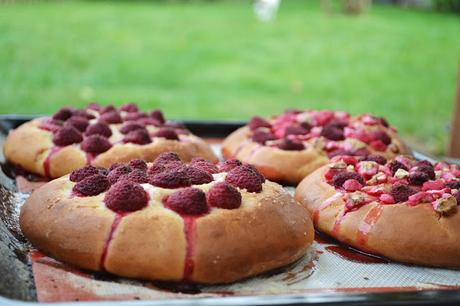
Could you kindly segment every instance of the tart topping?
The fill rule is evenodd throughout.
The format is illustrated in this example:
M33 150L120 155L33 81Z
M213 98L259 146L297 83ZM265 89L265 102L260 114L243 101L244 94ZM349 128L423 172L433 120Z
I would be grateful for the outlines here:
M89 124L89 122L87 118L79 116L73 116L67 120L66 122L66 126L67 124L72 126L79 130L80 132L84 132L88 126Z
M106 194L104 200L105 203L108 208L116 212L130 212L134 211L139 210L147 206L149 198L148 195L140 184L123 180L113 185Z
M208 191L206 195L207 201L210 206L226 209L235 209L240 207L242 199L240 192L235 188L231 185L225 182L221 182L216 184Z
M395 160L394 160L388 164L388 166L393 176L394 176L396 172L398 169L402 169L407 171L409 170L404 164L399 161Z
M443 215L447 215L456 210L457 208L457 198L451 195L447 195L438 199L432 203L434 210Z
M99 174L99 170L96 167L89 165L82 168L72 171L69 177L70 181L74 182L78 182L82 180L87 177L94 175Z
M394 173L394 177L398 179L404 179L409 177L409 172L401 168L400 168Z
M365 193L359 191L355 191L357 192L350 193L346 195L345 201L347 210L353 210L365 204L370 202L370 200Z
M302 150L305 148L303 144L299 141L295 140L292 140L288 138L285 138L281 140L281 141L278 145L279 148L283 150L296 151Z
M416 191L409 186L408 185L400 184L396 184L391 187L391 189L390 193L393 197L396 203L405 202L409 199L409 197L412 195L416 193Z
M148 168L147 164L144 160L136 159L135 160L131 160L128 165L133 169L136 169L144 171L144 172L147 171L147 167Z
M160 128L160 129L156 131L153 135L153 137L158 137L165 138L169 140L179 140L179 139L178 135L174 129L170 128Z
M105 191L109 188L110 184L106 176L100 174L96 174L91 176L86 177L73 186L73 191L79 196L94 196L99 194Z
M124 119L127 121L136 121L142 118L148 118L148 115L146 113L140 112L133 112L126 114Z
M142 129L134 130L130 132L123 138L123 142L126 143L132 143L140 145L151 143L151 140L149 135L146 129Z
M82 134L75 128L71 126L64 126L61 128L54 134L53 139L53 143L58 146L65 146L70 145L76 143L80 143L83 139Z
M65 121L71 117L72 117L74 109L67 107L63 107L55 113L52 117L52 119L56 120Z
M255 116L251 118L248 125L251 130L255 130L259 128L271 128L271 124L269 122L262 118L257 116Z
M241 161L240 161L236 159L229 159L231 160L227 160L219 165L219 171L222 172L228 172L233 169L237 167L242 165Z
M252 140L255 142L263 145L264 144L268 141L276 139L276 137L270 133L266 131L259 129L254 132L252 136Z
M136 169L131 172L127 174L121 176L120 179L141 184L150 182L149 181L149 178L146 172L147 171L139 170L141 169Z
M343 187L347 192L352 192L356 191L361 190L362 186L363 187L358 180L354 179L349 179L344 182Z
M419 171L415 171L409 175L409 183L412 185L416 185L420 186L430 179L428 175L424 172Z
M120 129L120 132L123 134L127 134L132 131L141 129L145 129L145 127L141 124L136 122L128 121L130 122L126 122Z
M338 188L343 187L345 181L350 180L356 180L359 184L364 185L364 181L361 175L355 172L342 171L333 176L333 185Z
M216 165L215 165L208 161L202 158L195 158L191 160L190 166L200 169L209 173L214 174L219 172L219 170Z
M308 133L310 131L299 125L290 125L285 128L284 137L285 135L285 137L289 135L304 135Z
M122 105L120 108L121 111L130 112L138 112L139 110L137 106L133 103L129 103Z
M109 124L116 124L124 122L120 114L116 111L110 111L102 114L100 118L101 120Z
M265 179L263 177L255 168L248 165L243 165L234 168L228 172L227 177L226 175L225 181L241 189L245 189L249 192L253 192L257 193L262 191L262 185Z
M324 126L321 132L321 136L322 136L328 139L336 141L344 140L345 138L343 129L342 129L336 125L332 124L328 124Z
M98 134L104 136L108 138L109 137L112 135L112 132L110 128L106 123L102 122L98 122L96 123L91 125L87 127L85 134L87 136Z
M164 201L165 206L174 211L180 214L193 215L200 215L204 214L208 212L208 207L206 201L206 197L205 193L201 190L196 188L189 187L177 191L166 197Z
M385 165L387 162L386 158L380 155L375 154L371 154L364 157L363 160L369 161L373 161L381 165Z
M97 154L105 152L110 149L112 145L111 144L107 138L101 135L92 135L84 139L81 145L82 150L86 152L93 153Z
M195 185L205 184L209 183L213 181L213 177L210 173L195 167L191 166L187 166L186 169L187 176L188 176L192 184Z
M122 164L111 170L108 175L108 179L111 185L112 184L113 185L114 184L123 176L130 173L132 170L132 168L130 166Z
M160 124L164 124L165 123L165 119L162 112L158 109L157 109L153 111L152 111L150 115L153 119L157 120Z
M149 179L149 183L155 186L166 188L172 188L187 187L191 185L192 183L187 173L186 167L182 166L177 168L169 169L165 171L151 175Z

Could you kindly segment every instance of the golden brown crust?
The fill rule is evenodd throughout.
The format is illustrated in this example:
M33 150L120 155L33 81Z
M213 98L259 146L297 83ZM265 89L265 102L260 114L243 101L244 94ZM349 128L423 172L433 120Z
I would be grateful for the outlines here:
M183 161L187 162L196 157L201 157L216 164L218 160L210 147L201 139L193 135L187 135L185 140L181 141L168 140L161 138L156 138L152 143L145 145L139 145L130 143L126 144L121 143L115 144L112 148L96 157L91 163L96 166L108 167L114 163L120 163L127 162L134 159L143 159L147 161L153 161L160 153L172 151L177 153ZM51 132L38 128L39 122L44 118L40 118L24 124L12 131L5 140L4 149L5 158L10 162L21 167L30 172L44 176L48 176L45 170L44 162L54 146L52 139L53 135ZM49 157L49 174L51 178L56 178L64 175L87 164L87 157L85 152L81 150L79 144L76 144L64 147Z
M225 139L222 145L222 153L225 159L235 158L253 165L270 180L295 185L299 183L302 179L312 172L330 161L323 149L317 148L313 145L304 150L298 151L294 151L282 150L274 147L264 146L252 141L249 128L246 126L235 131ZM410 150L402 141L397 134L390 129L386 130L396 147L400 148L399 153L404 154L411 154ZM384 153L376 151L370 147L367 147L371 154L377 153L391 159L396 154L389 151Z
M421 265L460 268L460 212L447 216L442 216L433 210L430 203L422 203L415 206L410 206L405 203L388 205L380 205L374 202L363 206L357 210L347 213L340 223L339 229L334 231L334 227L343 212L345 204L340 196L333 196L338 193L334 188L325 182L324 176L329 167L325 166L319 169L303 180L296 189L296 199L307 206L315 221L315 227L321 231L357 248L401 262ZM366 231L366 218L376 221L373 225L369 226L367 235L363 235ZM331 204L321 207L327 199L332 199ZM369 218L370 214L377 214L378 218ZM320 210L319 214L314 212Z
M187 253L187 243L191 243L193 266L193 271L186 280L202 283L218 283L231 282L289 264L303 256L313 240L313 226L305 207L296 202L280 185L267 181L263 185L263 192L255 194L240 189L243 200L241 208L230 210L214 208L208 214L197 218L194 229L190 233L182 216L162 205L162 198L178 190L154 187L147 184L143 185L150 197L149 205L143 209L120 217L106 207L103 201L105 193L92 197L72 197L71 190L74 185L66 176L51 182L36 190L21 209L20 224L24 234L37 248L61 260L79 267L97 271L102 269L118 275L153 280L179 281L184 278ZM206 192L215 183L222 180L225 174L217 174L213 183L194 186Z

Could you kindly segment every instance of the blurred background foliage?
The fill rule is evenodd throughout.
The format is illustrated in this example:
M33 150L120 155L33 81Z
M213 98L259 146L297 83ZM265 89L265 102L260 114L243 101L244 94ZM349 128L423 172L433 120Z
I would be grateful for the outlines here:
M0 6L0 113L44 114L53 112L62 105L82 106L92 101L117 104L134 101L145 110L160 106L168 117L178 119L246 119L255 114L270 115L291 107L346 110L354 114L370 112L387 117L414 146L437 155L444 152L454 96L460 56L460 17L447 11L446 5L457 8L458 1L406 1L378 0L360 16L342 14L340 1L332 1L331 9L323 10L320 1L282 0L277 17L270 22L260 22L255 18L251 1L165 1L8 1ZM383 1L400 5L382 5Z

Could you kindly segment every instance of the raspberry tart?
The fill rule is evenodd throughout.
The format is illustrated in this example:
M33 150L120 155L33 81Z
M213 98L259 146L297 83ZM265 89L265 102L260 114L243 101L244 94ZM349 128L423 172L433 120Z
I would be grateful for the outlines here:
M417 161L405 156L398 156L391 161L386 161L382 156L370 155L362 158L348 157L336 157L331 164L322 167L304 179L296 188L296 199L308 207L317 229L335 238L360 250L382 256L405 263L431 266L460 268L460 215L458 206L460 202L460 171L457 166L445 164L440 162L433 164L425 160Z
M378 154L388 158L398 155L411 153L398 137L395 129L389 126L385 119L366 114L356 117L351 117L347 112L290 110L269 120L253 116L248 125L237 130L227 137L222 146L222 152L225 158L236 158L253 165L270 180L296 185L307 175L319 167L328 163L331 157L339 155L347 155L362 156L370 154Z
M184 164L176 153L163 153L150 165L141 160L134 160L126 164L117 164L108 169L89 166L75 170L71 174L49 182L35 191L21 208L20 223L22 231L32 244L42 251L58 259L78 267L95 271L105 271L121 276L150 280L181 281L210 284L231 282L277 268L291 263L304 256L313 239L313 226L306 208L297 202L282 186L267 180L253 167L234 160L215 165L203 159L194 159L190 164Z
M29 172L43 176L53 178L60 177L86 165L107 167L117 162L127 162L133 159L153 160L162 152L172 151L177 152L182 159L189 161L195 157L201 157L216 164L217 158L208 145L201 139L191 134L185 127L180 124L166 120L160 110L155 110L150 113L140 112L135 104L126 104L118 108L111 106L102 106L95 104L90 104L84 109L77 109L66 107L61 109L51 117L38 118L22 125L9 134L4 145L4 155L9 162Z

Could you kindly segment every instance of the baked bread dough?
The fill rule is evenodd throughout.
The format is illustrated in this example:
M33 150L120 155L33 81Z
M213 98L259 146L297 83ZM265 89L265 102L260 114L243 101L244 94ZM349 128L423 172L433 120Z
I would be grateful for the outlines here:
M84 269L109 272L120 276L150 280L181 281L210 284L232 282L290 264L305 255L307 248L311 245L314 235L313 226L306 208L298 203L282 186L267 180L252 166L242 164L236 160L228 161L217 166L202 159L196 159L186 166L175 153L163 153L151 164L136 160L107 169L88 166L74 171L69 175L54 180L36 190L24 204L20 213L20 224L22 231L29 241L40 250L62 261Z
M297 186L295 198L306 206L313 216L314 224L318 230L360 250L392 259L399 262L430 266L460 268L460 214L457 207L460 202L460 172L457 166L440 163L432 164L427 161L416 161L406 156L399 156L389 163L379 157L368 160L362 160L351 157L336 158L331 164L322 167L307 177Z
M117 109L112 106L102 106L95 104L91 104L84 109L62 108L51 117L38 118L22 125L10 132L4 144L4 157L10 162L32 173L52 178L56 178L89 164L102 167L108 167L113 164L127 162L133 159L142 159L150 162L163 152L174 151L185 161L189 161L195 157L201 157L216 164L218 160L211 149L202 139L193 135L183 126L177 123L165 120L161 111L157 110L147 113L140 112L135 104L126 104Z
M228 159L235 158L253 165L270 180L295 185L299 183L303 178L318 168L328 163L331 157L339 155L349 155L362 156L370 154L378 154L388 158L394 157L398 154L409 154L410 150L405 146L398 136L395 129L389 126L385 119L366 114L356 117L351 117L347 112L319 111L304 111L290 110L269 120L258 117L253 117L248 125L237 130L227 137L223 143L222 148L223 156Z

